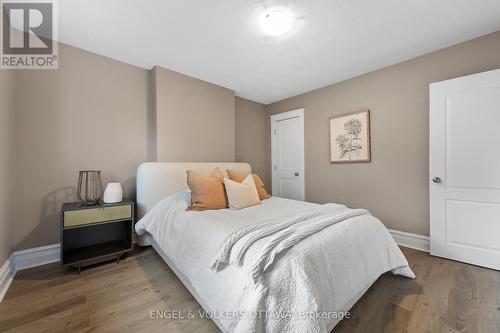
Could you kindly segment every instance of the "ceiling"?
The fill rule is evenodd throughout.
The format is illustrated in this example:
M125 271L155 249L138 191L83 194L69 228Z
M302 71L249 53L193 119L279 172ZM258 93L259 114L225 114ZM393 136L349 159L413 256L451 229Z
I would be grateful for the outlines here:
M240 0L65 0L59 2L59 41L130 64L149 69L157 65L234 90L236 95L255 101L267 104L306 92L483 35L500 30L500 0L318 0L262 1ZM263 11L274 6L285 6L291 9L298 18L292 31L282 37L268 37L259 29L258 20Z

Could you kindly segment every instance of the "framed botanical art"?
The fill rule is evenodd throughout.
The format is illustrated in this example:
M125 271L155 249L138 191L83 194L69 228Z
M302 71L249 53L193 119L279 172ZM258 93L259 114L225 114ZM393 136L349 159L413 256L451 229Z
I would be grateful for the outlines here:
M370 135L370 110L363 110L330 118L330 163L344 163L367 162L371 162Z

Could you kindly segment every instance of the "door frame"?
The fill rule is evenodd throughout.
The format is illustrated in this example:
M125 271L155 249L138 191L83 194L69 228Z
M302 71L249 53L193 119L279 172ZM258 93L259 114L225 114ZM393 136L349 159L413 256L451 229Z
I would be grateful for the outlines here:
M276 193L277 186L275 182L277 181L276 174L276 150L275 146L276 142L275 132L276 128L276 122L289 119L295 118L299 118L299 131L301 132L301 136L299 133L299 146L296 148L301 152L302 160L299 164L299 177L301 182L300 191L300 200L305 201L305 157L304 134L304 108L301 108L293 110L276 114L270 116L271 122L271 164L272 186L272 194Z

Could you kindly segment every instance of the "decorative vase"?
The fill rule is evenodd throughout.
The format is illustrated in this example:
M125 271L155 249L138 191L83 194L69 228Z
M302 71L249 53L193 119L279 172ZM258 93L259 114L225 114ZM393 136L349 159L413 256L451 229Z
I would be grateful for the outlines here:
M101 171L97 170L85 170L79 172L79 177L77 191L77 196L80 201L87 205L97 204L102 195Z
M105 203L117 203L122 201L123 197L123 191L120 183L108 183L106 188L104 192L103 201Z

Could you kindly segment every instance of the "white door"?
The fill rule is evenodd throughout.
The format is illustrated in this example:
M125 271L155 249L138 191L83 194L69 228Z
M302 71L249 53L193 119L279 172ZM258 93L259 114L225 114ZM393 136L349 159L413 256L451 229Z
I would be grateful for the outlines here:
M430 188L431 254L500 270L500 69L478 74L436 83L430 85Z
M299 109L271 116L272 154L272 193L275 196L304 201L304 114L303 109Z

